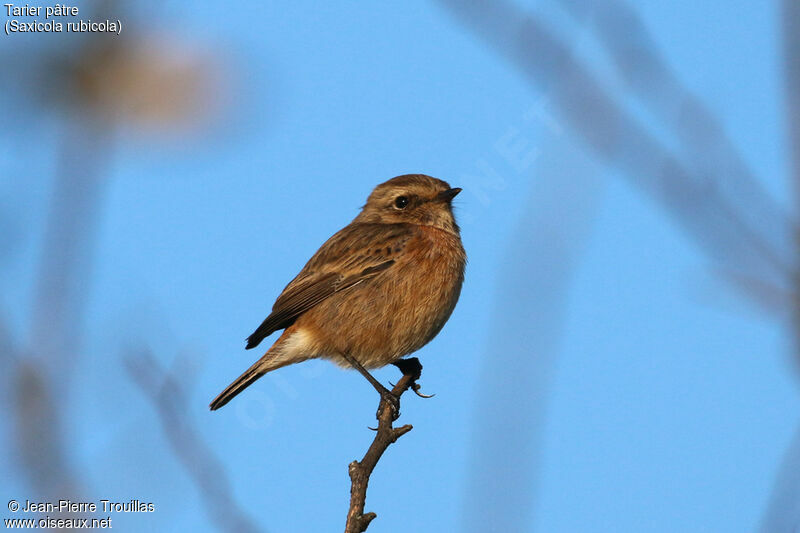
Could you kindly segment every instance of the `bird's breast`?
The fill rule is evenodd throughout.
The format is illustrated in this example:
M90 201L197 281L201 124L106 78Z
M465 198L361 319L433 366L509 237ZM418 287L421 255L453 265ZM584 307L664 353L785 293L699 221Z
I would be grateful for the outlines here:
M347 351L368 368L383 366L417 350L429 342L440 331L451 314L459 297L464 275L465 254L458 236L438 229L422 227L406 244L400 252L393 252L389 257L395 261L391 268L327 300L301 318L303 328L308 323L314 330L314 336L322 341L323 350L333 357L339 352Z

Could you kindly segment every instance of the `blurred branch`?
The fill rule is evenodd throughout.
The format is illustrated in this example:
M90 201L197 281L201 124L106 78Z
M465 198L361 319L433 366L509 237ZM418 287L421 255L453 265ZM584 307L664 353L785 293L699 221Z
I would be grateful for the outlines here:
M471 446L460 531L471 533L490 531L524 531L529 529L535 501L552 372L557 359L569 286L592 227L604 183L596 178L597 170L584 154L574 152L574 145L552 138L542 150L543 159L538 162L524 213L510 237L498 276L499 282L494 299L489 338L476 384ZM509 424L509 416L513 416L515 423Z
M683 85L658 51L657 46L637 11L623 0L558 0L577 20L584 21L595 30L627 88L649 108L660 122L673 133L687 159L686 163L699 178L711 181L717 195L745 224L754 228L753 232L771 248L791 252L794 245L794 222L766 193L721 124L708 107ZM796 91L792 94L797 98L800 84L795 84ZM794 258L783 258L790 266ZM800 28L795 28L794 36L796 40ZM798 9L797 2L790 2L793 8Z
M102 121L83 119L66 124L47 223L31 321L30 342L46 358L59 359L61 379L69 376L62 373L74 368L79 352L79 334L82 330L82 321L89 277L90 258L106 178L105 172L110 150L110 125Z
M5 368L10 368L14 363L15 365L18 358L13 340L12 339L10 331L6 323L4 313L0 312L0 364L6 365ZM4 375L8 379L8 372Z
M672 154L631 115L603 86L586 65L577 58L560 38L550 31L540 19L505 1L472 3L461 0L439 0L490 45L507 57L534 82L547 85L548 93L567 125L597 156L616 165L636 184L663 206L712 259L748 275L781 287L790 287L794 269L794 250L781 245L773 236L783 230L777 224L742 211L748 199L736 191L734 204L722 185L728 179L707 175L709 168L698 171L692 163L687 163ZM747 182L747 191L758 191L758 198L768 198L759 185L742 174L739 181ZM780 213L778 207L770 204L769 212Z
M200 435L186 416L191 410L181 383L162 369L149 351L143 350L126 356L125 362L129 375L151 402L159 415L164 433L175 455L195 484L210 518L220 530L234 532L255 532L261 530L247 515L233 497L228 476L220 461L203 441Z
M795 224L762 188L712 113L678 81L666 64L635 10L620 0L559 0L577 19L590 20L628 89L635 94L677 138L684 154L675 156L627 112L622 102L607 91L593 73L542 20L507 1L438 0L487 43L501 53L535 83L545 86L564 120L593 153L621 169L627 177L662 205L709 257L731 273L739 292L764 308L788 301L772 295L797 295ZM800 200L800 4L793 0L782 0L786 63L786 79L793 181ZM791 531L797 524L796 504L800 486L796 478L798 447L796 442L786 462L763 531ZM776 530L783 508L791 509L792 516ZM793 311L791 307L780 310L781 319ZM800 332L800 312L796 311L796 327ZM492 506L492 516L504 515ZM492 493L480 489L479 496Z
M69 379L80 352L80 335L88 282L88 268L101 200L105 163L108 153L109 132L105 125L88 119L76 119L66 126L55 179L55 186L49 211L31 321L28 353L22 358L20 353L9 367L14 398L11 418L15 425L15 445L21 459L22 471L42 499L56 500L64 498L79 499L83 483L77 471L72 467L68 453L72 448L68 442L65 425Z
M43 501L55 501L68 498L80 499L80 483L65 453L72 448L64 439L63 414L63 403L59 394L51 387L51 383L43 369L49 364L39 358L26 357L13 367L14 394L12 415L15 426L13 432L22 470Z
M106 140L110 137L105 125L86 119L77 119L66 126L55 179L55 186L49 211L31 321L28 353L14 352L13 361L8 365L11 382L15 446L21 459L22 471L42 499L55 500L65 498L79 499L83 483L70 462L65 426L69 377L78 357L89 262L101 197L104 163L108 155Z
M762 519L760 527L761 533L797 533L800 522L800 482L800 442L800 428L795 434L778 469L766 510Z
M63 40L37 40L35 47L28 43L0 52L0 59L14 76L5 76L0 85L14 96L6 114L24 126L57 116L62 127L53 181L53 190L48 210L26 341L22 348L12 347L4 331L0 330L0 341L12 398L10 404L9 424L16 424L10 434L22 460L20 471L37 491L36 500L81 499L77 492L86 477L69 463L77 434L68 431L69 385L81 351L81 340L90 276L92 250L96 233L116 126L149 127L153 132L177 125L194 123L193 118L206 118L212 108L210 98L219 94L205 68L213 66L192 47L183 45L174 38L138 34L129 27L121 37L86 33ZM123 8L116 2L99 0L81 8L81 13L97 20L124 18L111 13ZM23 142L42 151L39 134L36 142ZM213 510L230 503L225 499ZM231 527L245 523L231 520ZM16 137L20 128L11 127Z
M59 499L81 500L82 484L66 453L71 448L66 443L63 425L63 404L60 393L52 388L49 377L47 360L40 357L22 357L13 339L2 314L0 314L0 362L5 370L3 391L10 391L10 398L5 398L6 404L10 406L8 420L13 429L10 433L13 437L11 444L18 458L17 466L42 501L55 501Z
M727 270L723 268L718 268L712 271L724 283L737 287L740 291L749 295L749 302L758 311L767 315L780 316L793 306L794 295L785 289L766 283L761 279L749 277L734 271Z
M393 410L390 404L381 398L378 409L378 426L374 440L361 461L353 461L349 466L349 473L351 480L351 495L345 530L345 533L361 533L366 531L372 520L377 516L375 512L364 513L367 487L372 473L380 458L390 445L403 435L411 431L412 426L407 424L397 428L393 428ZM403 375L391 392L398 400L407 389L416 387L416 381L420 376L422 367L416 357L404 360L410 368L400 365Z
M781 5L782 9L781 18L783 29L784 80L789 139L788 147L791 160L792 181L797 196L794 207L800 206L800 4L795 0L782 0Z
M800 4L795 0L782 0L781 5L781 12L784 71L784 89L786 111L790 181L794 189L795 198L794 209L800 208ZM764 533L794 533L800 530L800 428L799 426L774 479L771 496L762 518L760 531ZM794 278L793 309L794 362L796 369L800 367L800 291L800 275Z

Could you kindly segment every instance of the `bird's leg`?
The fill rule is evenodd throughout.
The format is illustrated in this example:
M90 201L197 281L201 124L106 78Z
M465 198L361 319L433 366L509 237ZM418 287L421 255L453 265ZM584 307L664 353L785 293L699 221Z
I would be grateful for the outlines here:
M350 354L342 352L341 355L347 362L367 379L380 395L382 399L388 403L393 408L393 420L395 420L399 417L400 407L400 399L385 387L376 379L354 358Z
M395 366L405 375L411 376L412 380L411 388L419 397L426 398L430 398L434 396L434 394L428 395L419 392L420 386L416 381L421 377L422 365L416 357L406 359L400 359L392 363Z

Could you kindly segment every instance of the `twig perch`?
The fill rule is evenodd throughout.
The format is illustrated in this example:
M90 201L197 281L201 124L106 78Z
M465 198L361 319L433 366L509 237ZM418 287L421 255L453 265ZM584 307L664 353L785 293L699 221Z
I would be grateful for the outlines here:
M351 491L350 506L348 512L345 533L362 533L367 530L370 523L377 515L373 512L364 513L367 488L370 476L382 455L392 443L411 430L412 426L408 424L394 428L393 423L396 417L391 405L382 398L379 404L377 415L378 426L374 440L361 461L353 461L349 466L349 473L351 480ZM402 394L410 388L419 394L416 381L420 376L422 367L417 358L411 358L396 363L403 373L402 377L392 390L392 394L399 399Z

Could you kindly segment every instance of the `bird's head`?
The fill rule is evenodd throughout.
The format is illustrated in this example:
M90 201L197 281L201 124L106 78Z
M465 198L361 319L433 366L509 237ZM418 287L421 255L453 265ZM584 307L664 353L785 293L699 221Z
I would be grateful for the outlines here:
M451 201L462 190L459 188L451 188L447 182L422 174L409 174L393 178L377 186L369 196L365 205L355 221L366 223L408 223L435 227L458 235L459 229L454 218Z

